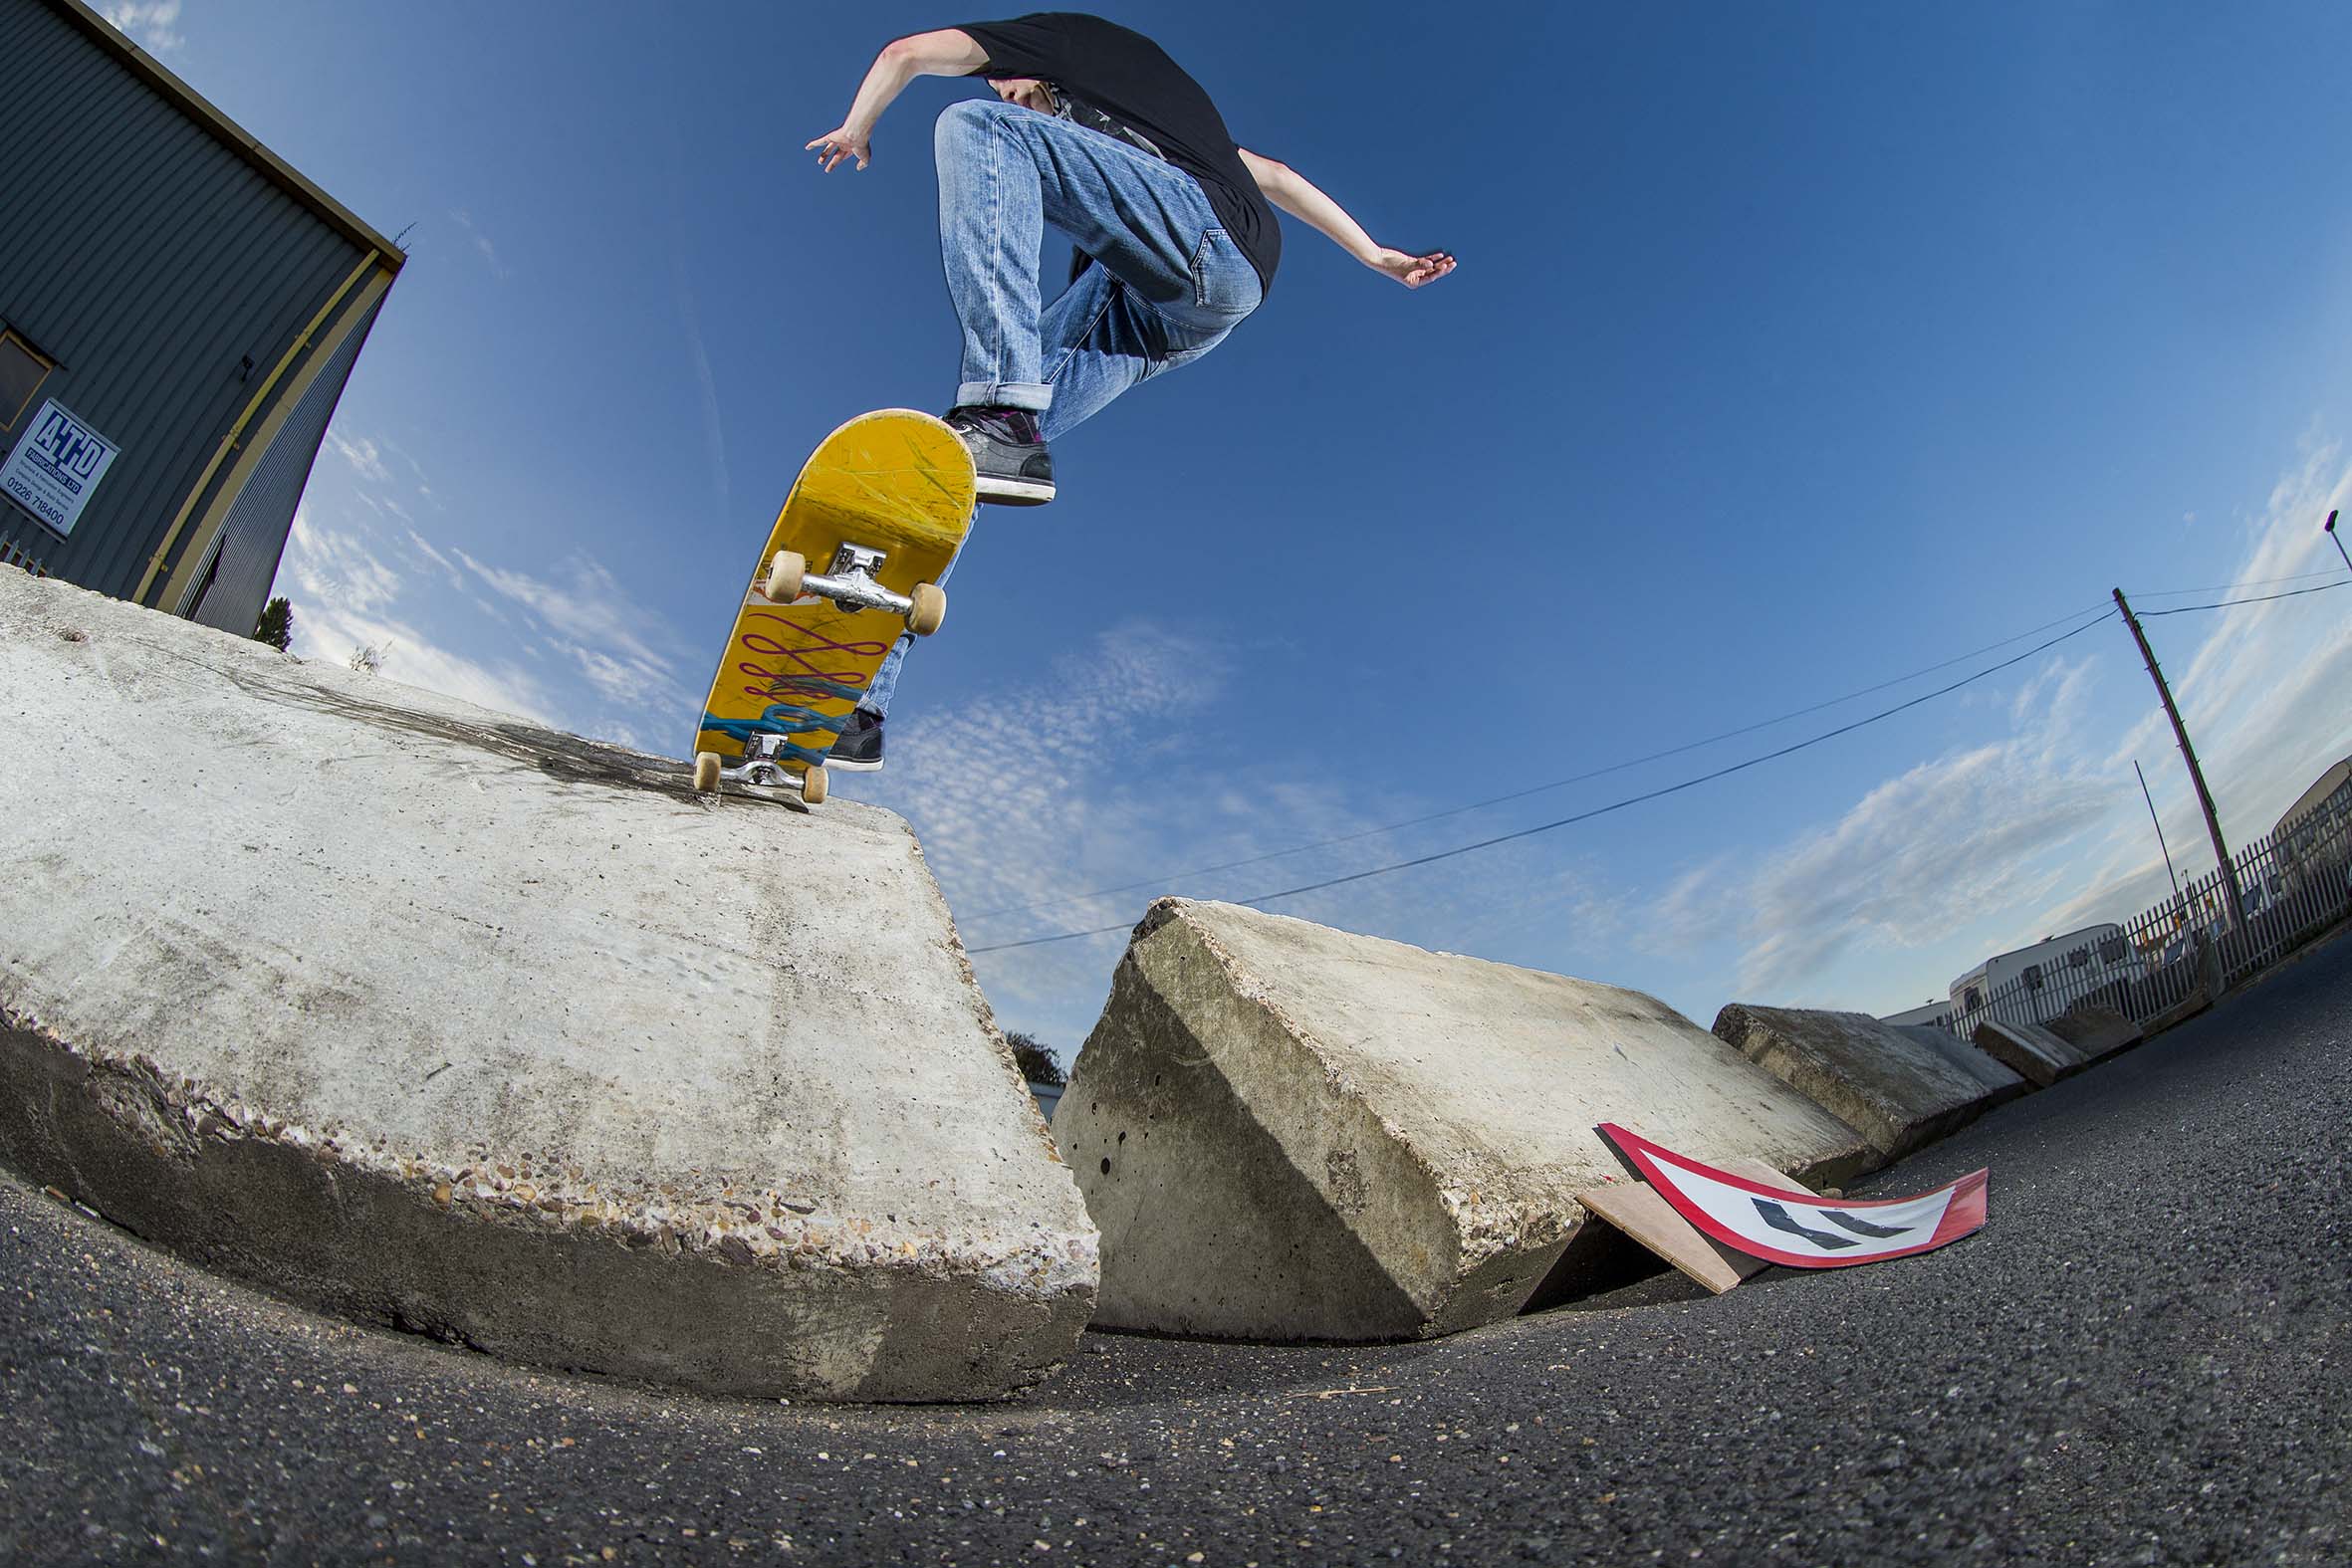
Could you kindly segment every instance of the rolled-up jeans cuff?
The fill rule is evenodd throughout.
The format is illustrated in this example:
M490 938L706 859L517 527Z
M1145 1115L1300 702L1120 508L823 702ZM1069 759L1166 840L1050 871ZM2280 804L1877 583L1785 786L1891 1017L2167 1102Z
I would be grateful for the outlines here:
M1010 382L988 383L965 382L959 384L955 402L962 407L970 405L1019 408L1042 413L1052 404L1052 386L1042 383L1024 383Z

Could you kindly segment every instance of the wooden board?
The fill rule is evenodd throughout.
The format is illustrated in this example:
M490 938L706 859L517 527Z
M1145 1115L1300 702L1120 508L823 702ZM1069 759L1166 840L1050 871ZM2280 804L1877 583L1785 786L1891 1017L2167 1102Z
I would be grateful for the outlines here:
M1595 1215L1710 1291L1722 1294L1772 1264L1717 1242L1688 1223L1655 1189L1637 1180L1602 1185L1576 1195L1577 1201ZM1713 1162L1723 1171L1810 1199L1816 1194L1761 1162L1740 1157Z
M788 736L781 760L792 773L820 764L905 624L887 609L850 609L808 595L787 604L771 603L762 591L770 561L779 550L801 553L813 574L826 572L838 544L853 543L888 553L876 579L897 593L910 594L916 583L935 581L960 547L972 520L976 494L972 461L961 440L940 419L905 409L859 415L826 436L805 464L750 571L697 731L693 751L740 759L753 734Z

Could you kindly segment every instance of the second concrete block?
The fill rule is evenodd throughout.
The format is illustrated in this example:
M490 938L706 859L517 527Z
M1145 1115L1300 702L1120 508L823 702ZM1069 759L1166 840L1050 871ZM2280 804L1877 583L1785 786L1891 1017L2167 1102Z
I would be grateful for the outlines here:
M1389 1341L1455 1332L1516 1313L1557 1267L1585 1217L1575 1193L1626 1175L1593 1126L1615 1119L1705 1159L1750 1157L1813 1182L1837 1181L1875 1162L1862 1137L1680 1014L1639 993L1351 934L1240 907L1169 899L1155 905L1137 929L1056 1114L1055 1131L1103 1237L1098 1324L1177 1333L1288 1340ZM1573 1295L1574 1281L1551 1280L1544 1296Z

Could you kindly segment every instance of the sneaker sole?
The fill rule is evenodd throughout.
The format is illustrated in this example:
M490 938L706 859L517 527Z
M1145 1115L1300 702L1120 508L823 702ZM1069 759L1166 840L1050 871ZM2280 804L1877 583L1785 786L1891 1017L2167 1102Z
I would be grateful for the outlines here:
M828 757L823 765L828 773L870 773L882 771L885 764L880 760L868 761L851 761L836 757Z
M982 502L1004 505L1029 506L1048 504L1056 499L1056 488L1051 482L1043 483L1035 481L982 476L977 483L977 499Z

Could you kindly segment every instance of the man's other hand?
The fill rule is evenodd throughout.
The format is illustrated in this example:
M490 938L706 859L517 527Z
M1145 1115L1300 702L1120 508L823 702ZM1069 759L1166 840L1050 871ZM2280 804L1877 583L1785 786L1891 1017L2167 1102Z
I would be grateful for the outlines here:
M868 167L872 155L869 136L855 134L845 125L806 143L805 150L816 150L821 170L827 173L846 159L855 158L854 168L860 171Z
M1416 289L1452 273L1457 264L1456 259L1448 253L1436 252L1418 256L1394 250L1382 249L1373 265L1409 288Z

